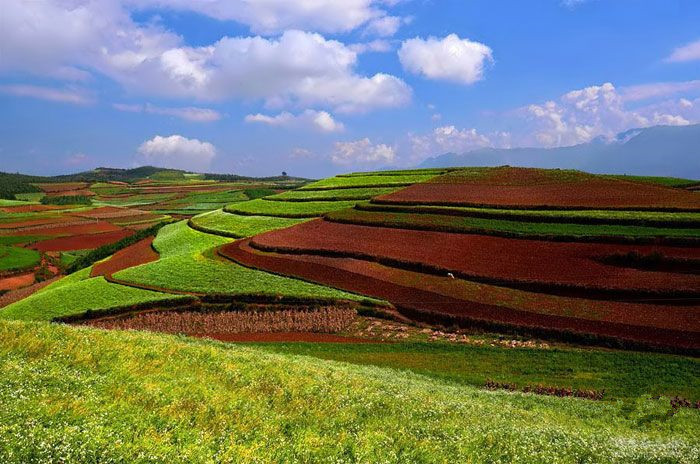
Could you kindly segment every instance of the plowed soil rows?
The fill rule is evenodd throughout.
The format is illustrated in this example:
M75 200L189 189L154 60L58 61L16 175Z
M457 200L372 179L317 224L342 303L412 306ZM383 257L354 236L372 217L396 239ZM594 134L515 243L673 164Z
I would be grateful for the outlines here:
M44 252L53 251L66 251L88 249L93 249L108 244L112 243L132 235L134 231L127 229L120 229L114 231L99 233L80 234L46 240L35 243L30 247L40 251Z
M67 207L64 205L22 205L18 206L5 207L1 208L0 207L0 211L7 213L16 213L39 212L55 210L64 209Z
M202 338L208 338L226 342L305 342L316 343L320 342L325 343L383 343L378 341L363 338L342 336L333 334L302 332L280 332L276 333L250 333L228 334L188 334L191 336Z
M30 228L40 226L50 226L55 224L58 225L73 222L77 222L76 219L70 216L57 216L53 217L27 220L12 222L6 222L0 223L0 230Z
M143 214L143 212L138 210L132 209L109 206L105 206L82 212L73 213L74 216L99 219L121 217L125 217Z
M33 272L4 278L0 278L0 290L12 290L17 289L28 286L34 283L35 277Z
M700 276L647 271L606 265L596 260L603 256L634 251L645 255L655 252L671 257L684 258L699 258L699 249L648 245L629 245L582 243L565 243L439 232L395 229L331 223L323 220L313 220L290 228L268 232L252 238L251 246L268 251L310 254L367 259L409 269L445 274L450 272L468 279L502 285L514 286L528 290L581 295L594 298L596 292L640 298L645 296L700 297Z
M62 236L85 234L94 234L122 230L121 228L105 221L94 221L87 220L83 221L76 221L70 224L57 223L55 224L41 225L30 227L26 227L19 230L8 231L7 235L23 235L31 231L40 231L41 235Z
M518 168L503 168L466 175L457 172L446 174L423 183L416 184L391 194L381 196L374 199L379 203L489 206L521 208L573 208L661 210L700 210L700 197L692 192L658 185L597 177L589 174Z
M159 256L152 247L153 237L149 237L119 251L105 261L95 264L91 271L91 277L110 275L124 269L158 260Z
M96 194L90 190L84 189L77 189L75 190L69 190L61 191L47 192L46 196L50 197L63 196L95 196Z
M547 331L586 333L662 346L695 349L700 348L700 328L696 317L697 307L659 307L627 304L605 305L601 302L559 298L561 312L527 311L527 304L536 309L539 294L529 294L530 301L522 296L527 292L511 295L511 302L522 307L501 306L493 302L485 303L478 300L488 301L500 291L484 285L466 295L458 288L459 282L439 282L436 278L380 266L359 260L302 255L285 255L261 252L250 247L250 238L222 246L220 254L243 265L292 276L389 301L410 317L429 322L445 324L458 323L480 324L490 327L494 325L517 326ZM574 306L591 303L590 313L567 311L566 299ZM555 297L541 295L545 304L552 302ZM466 296L474 296L476 301L461 299Z
M35 184L38 188L45 192L49 193L56 192L62 192L86 188L89 184L82 182L73 182L71 183L55 183Z

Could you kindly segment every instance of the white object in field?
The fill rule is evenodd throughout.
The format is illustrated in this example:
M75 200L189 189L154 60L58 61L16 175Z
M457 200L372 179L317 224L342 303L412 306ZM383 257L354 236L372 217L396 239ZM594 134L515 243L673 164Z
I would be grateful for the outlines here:
M453 274L450 272L448 272L447 275L449 278L453 279L455 278Z

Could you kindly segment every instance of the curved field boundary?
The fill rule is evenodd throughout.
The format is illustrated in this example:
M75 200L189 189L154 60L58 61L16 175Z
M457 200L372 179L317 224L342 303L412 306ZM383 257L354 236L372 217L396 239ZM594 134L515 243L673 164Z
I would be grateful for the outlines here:
M604 217L583 214L579 215L567 214L577 212L573 210L534 210L530 211L522 209L510 211L499 208L471 208L428 206L423 205L407 206L396 204L387 204L371 201L367 203L358 203L354 208L363 211L374 211L419 214L436 214L452 216L492 219L519 220L526 222L557 223L570 223L591 225L614 224L672 228L700 228L700 213L697 214L697 219L681 217L675 218L671 212L665 217L654 218L616 217L614 211ZM643 215L650 212L640 211L629 211L629 213L639 213ZM585 210L580 213L592 212L597 210Z
M696 276L622 269L605 265L593 259L607 254L634 251L646 254L661 250L671 257L693 257L696 251L692 249L573 243L552 243L474 235L416 231L331 223L316 219L291 228L270 232L253 237L250 245L260 250L281 253L353 258L376 262L399 268L444 276L450 273L467 280L535 292L596 299L622 299L630 301L671 302L675 304L696 304L700 296L699 280ZM509 258L494 261L493 257L498 253Z
M342 224L424 231L429 231L464 234L474 234L517 239L523 239L556 242L606 243L615 244L643 244L694 247L700 247L700 229L693 236L655 235L647 235L599 234L592 231L586 234L558 233L541 233L525 231L521 232L499 229L497 225L491 228L464 224L450 224L449 221L439 222L445 218L465 217L461 216L418 214L418 217L410 218L414 213L394 212L356 209L330 212L323 215L324 219L331 222ZM388 214L403 217L381 218L380 214ZM574 224L574 226L583 227L590 226L587 224ZM487 218L485 220L502 221L501 219ZM675 232L679 231L683 233L683 229L670 229ZM547 224L541 221L534 224ZM525 221L513 221L525 224ZM431 217L437 220L430 221Z
M190 218L187 223L188 227L189 227L200 232L231 238L238 239L244 238L244 236L233 232L209 227L198 224Z
M405 187L410 186L415 184L415 182L398 182L394 183L381 183L377 184L357 185L346 185L319 187L302 187L296 190L301 191L314 191L337 190L349 189L362 188L382 188Z
M327 212L342 209L352 208L356 203L356 201L325 201L303 202L280 202L270 201L265 198L261 198L247 202L243 202L226 206L224 212L245 216L264 216L297 219L305 219L318 217Z
M91 270L90 276L93 277L111 275L119 271L135 266L148 263L159 259L159 255L152 246L154 237L148 237L128 247L122 249L118 251L106 260L94 264Z
M564 334L576 339L592 334L610 342L622 340L664 348L679 348L700 353L700 339L697 332L644 327L528 312L492 305L468 302L440 294L388 282L334 267L306 261L300 256L286 256L258 252L251 246L251 238L225 245L221 251L223 255L242 265L293 276L324 285L329 285L391 302L402 314L418 320L448 324L455 323L480 326L488 329L515 328L526 328L542 334Z
M34 243L31 248L44 252L51 251L67 251L88 249L92 249L118 241L134 234L134 231L129 229L118 229L120 230L98 233L74 235L45 240Z
M514 210L558 210L562 211L581 210L635 211L661 212L696 213L700 212L700 206L696 208L672 207L623 206L592 206L578 205L566 206L547 204L505 204L478 202L460 201L426 200L399 200L385 196L372 198L371 203L382 205L415 206L433 206L456 207L480 208ZM462 188L467 189L468 185Z

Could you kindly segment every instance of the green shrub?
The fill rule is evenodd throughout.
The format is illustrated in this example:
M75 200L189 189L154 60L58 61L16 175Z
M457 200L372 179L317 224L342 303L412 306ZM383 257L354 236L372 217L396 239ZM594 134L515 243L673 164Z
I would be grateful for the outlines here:
M73 196L45 196L41 198L40 202L45 205L91 205L92 201L90 197L81 195L75 195Z

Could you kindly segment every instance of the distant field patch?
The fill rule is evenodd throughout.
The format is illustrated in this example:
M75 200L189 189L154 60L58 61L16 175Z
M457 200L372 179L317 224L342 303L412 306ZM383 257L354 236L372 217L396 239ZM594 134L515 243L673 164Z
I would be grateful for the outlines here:
M354 201L320 201L298 202L287 202L273 201L265 199L259 199L230 205L225 208L226 212L244 215L273 216L292 218L305 218L316 217L328 212L352 207L357 203Z
M314 190L337 189L364 187L382 187L405 186L429 180L436 176L433 174L403 174L399 175L363 175L342 177L338 176L321 180L304 186L297 190Z
M272 230L291 226L301 222L305 219L284 218L267 216L254 216L233 214L218 210L193 217L190 221L191 225L200 231L223 236L235 238L243 238Z
M360 187L358 188L351 188L332 190L295 190L282 193L269 198L270 200L283 201L317 201L321 200L330 201L357 200L367 200L376 196L388 194L393 192L401 187L388 187L372 188Z
M12 246L0 245L0 272L5 271L13 271L31 268L39 264L41 258L39 253L34 250Z

